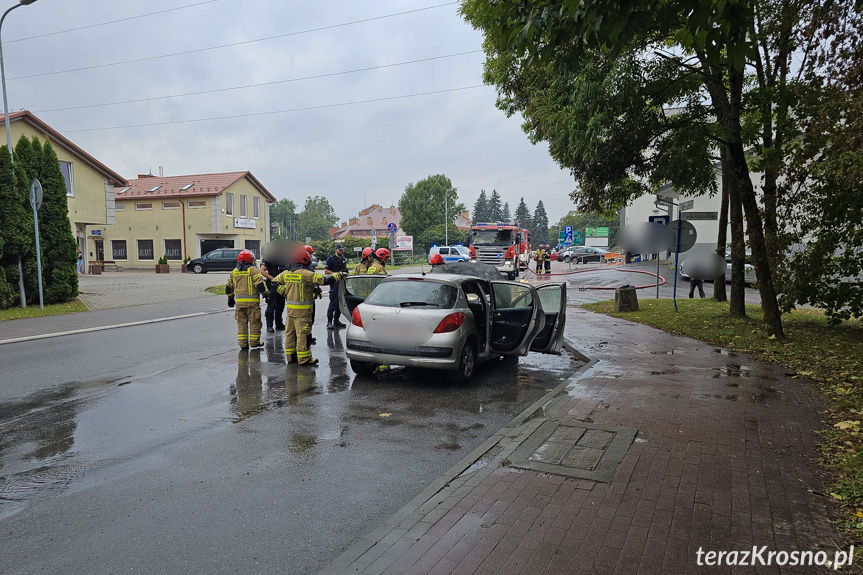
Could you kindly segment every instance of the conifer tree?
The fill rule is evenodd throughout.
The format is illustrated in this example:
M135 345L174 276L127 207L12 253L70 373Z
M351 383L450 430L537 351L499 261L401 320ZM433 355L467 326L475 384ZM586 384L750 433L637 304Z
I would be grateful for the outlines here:
M15 147L14 156L14 170L19 194L24 200L24 209L27 215L27 246L26 251L21 253L25 290L28 304L38 303L38 270L35 247L35 227L32 214L32 207L29 201L29 192L31 183L34 179L38 179L39 169L31 142L26 136L22 135ZM45 253L43 249L43 262Z
M473 222L484 222L488 220L488 211L489 203L487 195L484 189L482 189L474 205L473 212Z
M549 243L549 224L547 214L542 200L539 200L534 212L532 233L537 242L546 244Z
M508 202L507 202L503 204L502 213L502 221L506 222L510 222L512 217L510 209Z
M523 197L522 197L515 211L515 222L518 227L530 229L533 224L533 220ZM532 237L536 238L535 233Z
M494 221L492 222L502 221L503 218L503 214L500 194L494 189L489 199L488 216L488 221Z
M41 149L41 169L40 180L44 191L42 208L39 212L40 240L43 253L47 255L43 260L43 278L46 303L58 303L68 301L78 295L78 279L76 271L77 257L76 243L68 215L68 206L65 181L60 169L59 160L49 140Z
M16 177L11 158L8 153L0 153L0 225L0 242L2 242L2 258L0 264L3 270L3 279L0 283L0 307L12 307L18 303L19 281L18 262L20 256L24 265L24 256L29 252L34 241L33 233L32 218L25 206L30 205L27 195L19 185Z

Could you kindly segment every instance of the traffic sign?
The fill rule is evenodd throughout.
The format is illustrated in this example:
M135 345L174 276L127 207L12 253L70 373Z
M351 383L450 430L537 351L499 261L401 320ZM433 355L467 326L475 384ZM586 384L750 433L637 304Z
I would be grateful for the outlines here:
M648 221L651 223L657 223L663 225L668 225L670 222L670 216L666 215L659 216L649 216Z
M568 225L564 227L564 239L565 243L571 243L573 240L573 226L569 225Z
M681 253L688 251L695 245L697 237L697 232L695 227L688 221L675 220L669 227L672 230L670 250L674 252L676 248ZM679 245L678 242L678 227L679 229Z
M573 234L573 238L572 243L575 245L584 245L584 232L580 230L578 231L574 231Z
M392 222L387 225L387 232L391 234L397 233L396 232L398 228L397 224L393 222Z
M33 180L31 184L30 191L30 203L34 210L38 211L41 207L43 199L43 190L41 184L38 180Z

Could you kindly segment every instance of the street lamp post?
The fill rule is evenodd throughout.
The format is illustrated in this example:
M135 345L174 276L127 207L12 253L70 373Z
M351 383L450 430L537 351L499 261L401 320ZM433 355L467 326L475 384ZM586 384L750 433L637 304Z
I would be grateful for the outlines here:
M11 133L5 77L5 69L2 51L2 25L7 15L13 10L21 6L28 5L33 3L37 0L20 0L19 3L7 9L0 18L0 82L2 82L2 87L4 110L4 119L8 151L11 157L13 157L13 152L11 138ZM23 268L20 255L19 256L18 266L19 268L19 286L21 305L22 308L26 308L26 297L24 289L23 276Z

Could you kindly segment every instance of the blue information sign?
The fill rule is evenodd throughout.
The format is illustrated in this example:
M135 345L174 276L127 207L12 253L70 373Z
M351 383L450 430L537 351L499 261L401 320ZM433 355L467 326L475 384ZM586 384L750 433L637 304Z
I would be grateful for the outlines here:
M573 241L573 226L569 225L564 227L564 243L571 244Z

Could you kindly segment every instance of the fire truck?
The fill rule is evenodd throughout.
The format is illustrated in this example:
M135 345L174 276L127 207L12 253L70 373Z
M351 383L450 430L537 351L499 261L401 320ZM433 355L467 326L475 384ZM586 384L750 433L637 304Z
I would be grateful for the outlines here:
M520 269L527 268L530 255L528 246L529 236L529 231L508 223L500 222L493 223L477 222L471 228L467 238L470 249L471 261L484 263L495 267L511 279L518 277Z

